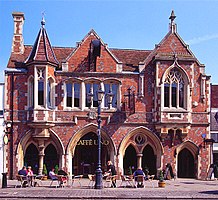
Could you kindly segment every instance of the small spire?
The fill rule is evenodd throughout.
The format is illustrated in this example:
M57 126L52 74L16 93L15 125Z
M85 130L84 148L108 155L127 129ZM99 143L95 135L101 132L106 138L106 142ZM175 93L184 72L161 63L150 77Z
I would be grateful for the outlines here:
M45 17L45 12L43 10L42 15L42 19L41 24L44 29L45 24L45 20L44 15Z
M172 10L171 15L169 18L171 21L169 25L169 28L172 33L175 33L177 30L176 23L174 21L176 17L174 11L175 10Z
M169 18L171 21L171 23L173 23L176 17L174 13L174 10L172 10L171 15Z

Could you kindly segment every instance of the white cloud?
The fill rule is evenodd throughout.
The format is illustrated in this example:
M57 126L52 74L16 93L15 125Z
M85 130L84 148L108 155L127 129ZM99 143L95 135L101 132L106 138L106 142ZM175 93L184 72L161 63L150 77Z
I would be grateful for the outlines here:
M211 40L216 39L218 38L218 34L214 34L212 35L207 35L191 39L186 41L186 43L190 45L197 44L201 43L202 42Z

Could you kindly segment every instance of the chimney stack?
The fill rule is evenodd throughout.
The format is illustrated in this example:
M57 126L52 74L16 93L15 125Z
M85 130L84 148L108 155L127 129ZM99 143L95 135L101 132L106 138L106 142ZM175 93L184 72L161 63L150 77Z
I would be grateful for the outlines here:
M24 17L24 13L20 12L13 12L12 14L14 21L14 32L12 44L12 53L17 54L23 54L24 50L24 46L23 33L23 26L25 18Z

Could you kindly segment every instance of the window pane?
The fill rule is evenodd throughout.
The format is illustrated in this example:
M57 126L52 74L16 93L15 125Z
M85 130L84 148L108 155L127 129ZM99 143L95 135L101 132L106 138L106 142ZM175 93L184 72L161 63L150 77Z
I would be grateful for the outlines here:
M48 102L48 106L51 106L51 83L52 82L48 81L47 90L47 96Z
M34 106L34 83L32 78L30 81L30 89L29 100L30 98L29 102L29 106L32 107Z
M176 103L177 101L176 102L177 98L177 93L176 95L177 89L177 85L178 84L174 83L172 85L172 107L176 107Z
M91 106L91 102L90 104L88 95L90 91L91 87L91 84L87 84L85 85L86 89L86 107L90 107Z
M179 86L179 107L182 107L183 109L184 105L184 87L183 83L180 83Z
M74 107L80 107L80 84L78 83L74 83Z
M169 107L169 84L164 84L164 107Z
M44 81L43 80L39 80L38 83L38 105L44 105Z
M116 84L112 84L112 90L113 96L112 103L112 107L116 108L117 106L117 95L118 85Z
M67 95L66 100L66 106L68 107L72 107L72 83L67 83L66 86Z
M97 83L93 84L93 95L94 93L93 102L93 107L98 107L98 97L97 93L99 88L99 84L95 84Z
M105 95L104 102L104 107L108 107L109 105L108 104L108 100L107 93L109 93L110 87L110 85L108 84L104 84Z

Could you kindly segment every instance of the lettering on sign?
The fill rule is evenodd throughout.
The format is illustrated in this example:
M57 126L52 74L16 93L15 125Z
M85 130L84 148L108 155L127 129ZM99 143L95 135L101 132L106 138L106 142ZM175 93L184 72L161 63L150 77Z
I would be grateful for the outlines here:
M98 145L98 141L96 140L88 139L90 140L79 140L77 143L77 145L84 145L89 146L94 145ZM100 144L105 145L109 145L109 141L108 140L104 140L100 142L102 143Z

